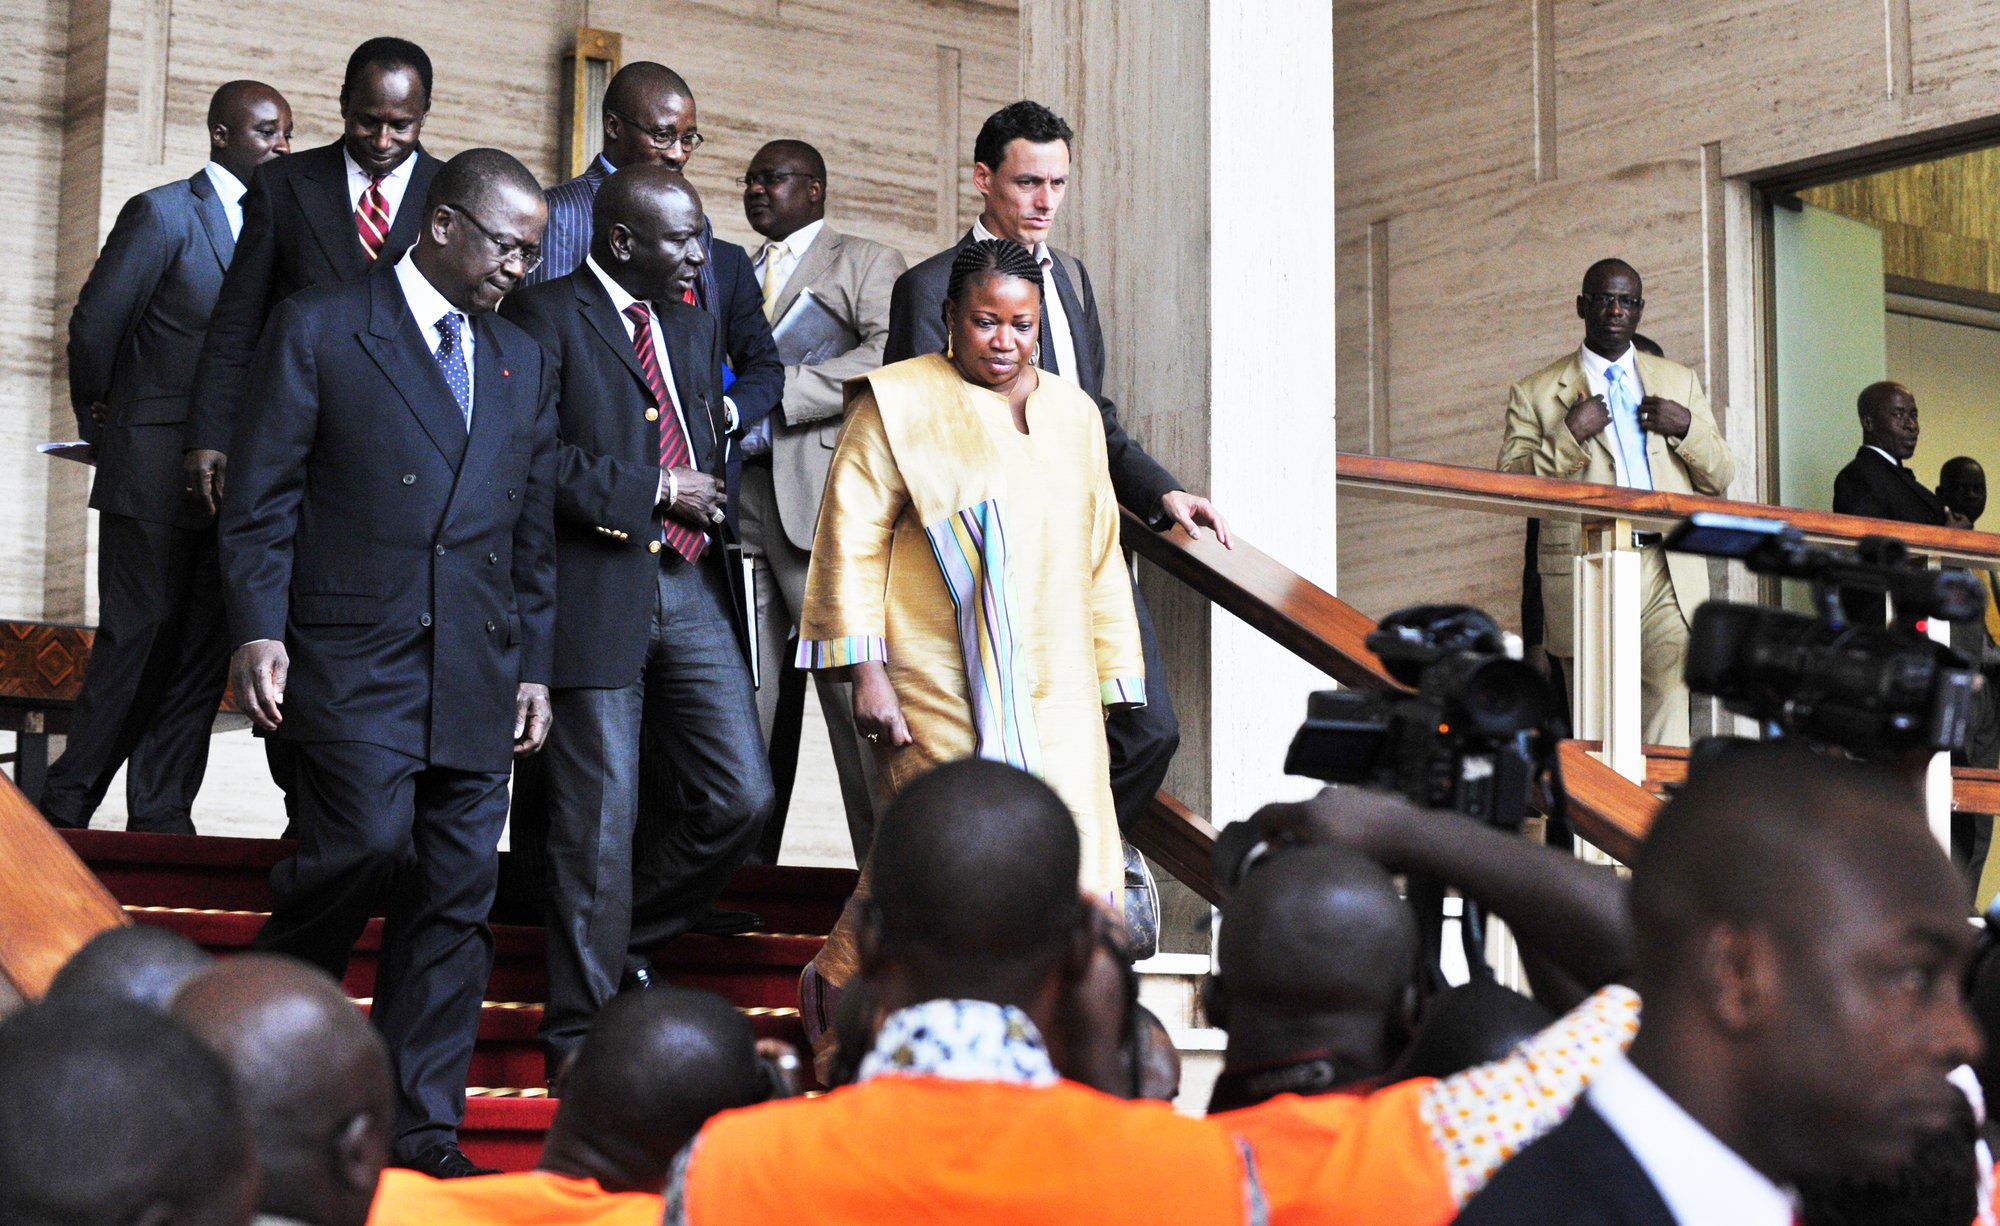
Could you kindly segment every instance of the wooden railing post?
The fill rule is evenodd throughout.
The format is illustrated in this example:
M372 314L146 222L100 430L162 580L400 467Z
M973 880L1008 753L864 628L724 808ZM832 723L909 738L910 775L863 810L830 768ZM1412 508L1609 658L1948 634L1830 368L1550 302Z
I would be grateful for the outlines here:
M1584 523L1574 589L1575 656L1572 701L1578 737L1601 742L1600 759L1629 780L1643 782L1645 767L1641 695L1643 579L1640 554L1633 544L1631 522L1622 518Z

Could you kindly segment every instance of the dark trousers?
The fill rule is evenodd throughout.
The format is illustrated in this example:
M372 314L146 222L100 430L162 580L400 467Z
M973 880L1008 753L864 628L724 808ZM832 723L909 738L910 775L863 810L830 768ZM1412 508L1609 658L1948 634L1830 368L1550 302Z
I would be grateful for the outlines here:
M579 1046L597 1010L616 992L623 973L656 946L684 933L720 894L754 845L775 800L749 674L732 627L716 562L692 567L675 559L661 565L642 673L620 689L561 688L553 693L554 723L543 757L548 800L547 951L549 990L542 1031L550 1074Z
M1109 750L1111 790L1120 831L1129 831L1134 821L1145 812L1164 781L1179 741L1179 727L1149 611L1139 589L1134 585L1134 605L1142 642L1147 705L1111 714L1105 724Z
M464 1091L495 947L486 921L497 882L499 841L507 814L507 772L473 772L436 767L396 750L358 742L293 742L290 800L299 819L297 851L272 871L273 914L254 942L257 948L301 958L340 978L377 902L387 895L386 921L370 1016L389 1047L398 1083L393 1145L397 1159L412 1158L437 1141L453 1139L464 1112Z
M87 827L121 765L127 765L128 830L192 834L191 808L205 772L213 723L225 688L228 647L214 527L193 531L112 514L100 515L99 574L101 615L64 753L50 768L38 805L51 822L60 826Z

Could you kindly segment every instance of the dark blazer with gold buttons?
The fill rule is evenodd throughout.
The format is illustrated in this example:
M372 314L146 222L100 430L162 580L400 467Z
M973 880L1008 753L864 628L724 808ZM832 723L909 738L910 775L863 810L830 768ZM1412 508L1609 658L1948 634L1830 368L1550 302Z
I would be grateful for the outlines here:
M559 378L557 489L555 505L557 568L554 674L557 687L614 688L639 678L658 585L663 511L658 505L660 430L631 339L606 289L586 264L567 275L510 294L501 311L550 353ZM682 302L653 303L688 429L694 462L711 476L722 477L723 450L717 444L722 406L720 333L713 315ZM721 567L725 550L713 541L701 565Z
M245 415L235 434L219 535L233 643L282 638L291 662L278 737L306 741L360 740L419 756L431 765L484 772L510 769L517 686L551 682L554 592L555 371L540 345L493 314L473 317L473 400L470 432L388 261L361 280L307 289L279 305L259 347L249 389L259 411Z

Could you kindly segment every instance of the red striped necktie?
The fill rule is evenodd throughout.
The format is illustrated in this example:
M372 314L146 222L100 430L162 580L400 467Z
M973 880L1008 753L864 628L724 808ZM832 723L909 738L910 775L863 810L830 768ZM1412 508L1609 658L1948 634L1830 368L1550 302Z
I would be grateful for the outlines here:
M623 311L633 325L633 345L646 386L655 404L660 430L660 463L662 470L690 467L691 450L686 432L674 407L655 352L652 313L644 302L635 302ZM697 562L706 550L708 542L705 534L668 516L664 522L662 540L689 562Z
M381 190L382 176L372 176L358 203L355 213L355 222L359 239L364 250L368 263L372 264L379 256L388 236L391 222L386 199Z

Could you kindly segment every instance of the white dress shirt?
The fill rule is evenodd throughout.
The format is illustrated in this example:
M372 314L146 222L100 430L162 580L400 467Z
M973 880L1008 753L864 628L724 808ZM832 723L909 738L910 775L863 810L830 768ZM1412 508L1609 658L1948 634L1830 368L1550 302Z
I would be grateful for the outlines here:
M1587 1091L1588 1101L1631 1152L1681 1226L1709 1226L1725 1222L1735 1226L1793 1226L1796 1211L1791 1195L1770 1181L1710 1133L1622 1055L1608 1057Z
M777 283L780 288L789 281L804 256L825 226L824 219L818 219L807 224L780 241L785 245L785 252L777 257ZM767 242L754 261L754 270L760 290L764 284L767 267L775 248L775 242Z
M1864 444L1865 447L1879 455L1893 467L1899 469L1903 467L1902 462L1883 449L1870 444Z
M1636 367L1636 347L1628 344L1626 350L1615 362L1609 361L1585 346L1579 348L1579 357L1591 395L1608 397L1609 380L1607 372L1615 366L1621 369L1632 390L1633 404L1637 404L1646 395ZM1627 473L1623 454L1618 446L1613 445L1614 467L1620 486L1648 490L1652 488L1649 475L1636 476ZM1606 429L1615 433L1621 428L1614 415ZM1646 448L1643 434L1638 441L1638 449L1642 454Z
M450 304L423 275L413 262L414 247L397 261L394 272L413 317L430 353L434 355L445 338L437 323L447 314L457 314L459 342L468 374L468 394L466 417L469 426L473 406L472 389L476 387L473 332L466 314Z
M694 443L680 399L671 361L664 342L663 329L657 310L648 304L653 320L651 335L653 350L671 402L671 409L680 424L691 451ZM607 292L629 340L635 336L636 327L624 312L638 300L604 272L591 256L586 256L585 264ZM672 502L673 485L668 474L662 471L657 501L663 503ZM690 454L690 466L699 465L699 457Z
M1044 287L1044 310L1049 338L1054 347L1057 373L1080 383L1073 334L1054 278L1053 257L1046 242L1040 242L1032 249L1031 254L1042 270ZM985 228L981 220L975 219L972 229L976 241L994 240L998 237Z
M247 192L247 186L230 171L218 163L210 160L205 166L204 170L212 184L223 207L233 238L240 238L243 222L242 198Z
M380 187L392 226L397 216L401 203L407 191L419 154L414 149L397 166L383 177ZM343 160L347 169L346 179L351 211L358 211L361 197L371 182L369 173L358 164L343 147Z

